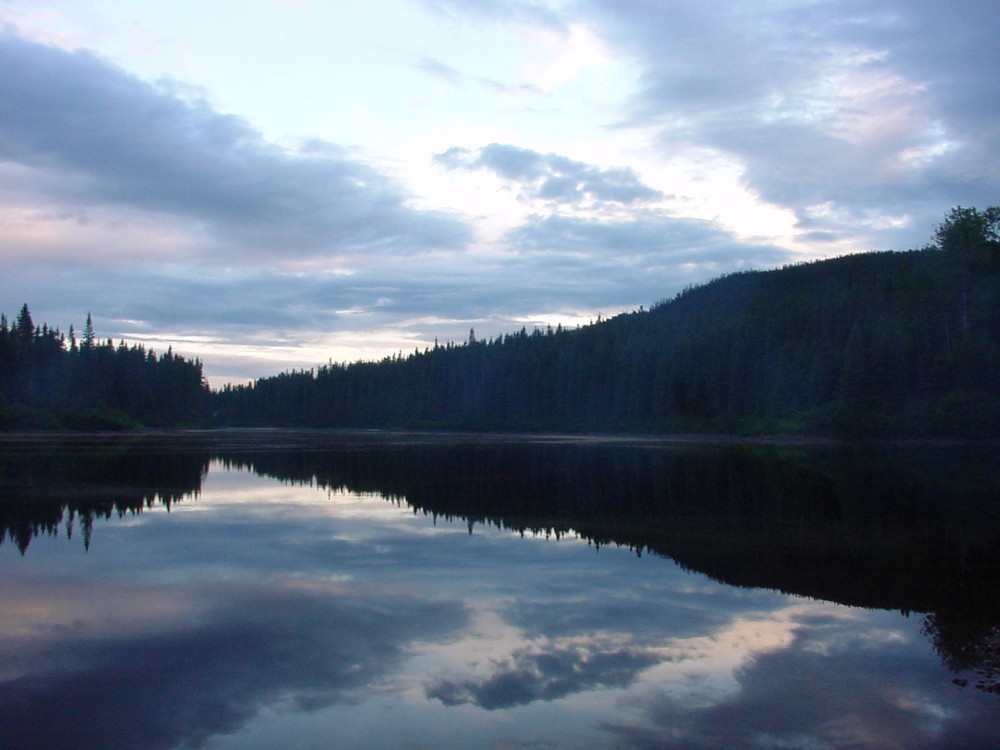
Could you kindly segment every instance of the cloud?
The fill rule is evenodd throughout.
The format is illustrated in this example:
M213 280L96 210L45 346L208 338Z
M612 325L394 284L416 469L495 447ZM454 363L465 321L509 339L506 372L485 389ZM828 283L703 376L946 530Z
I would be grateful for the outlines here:
M30 42L8 30L0 38L0 84L0 291L13 313L23 300L44 320L64 328L92 311L108 336L157 331L243 341L272 334L280 343L309 340L318 348L334 334L372 330L395 341L464 339L471 324L481 336L513 329L539 315L583 317L647 304L725 271L782 264L809 242L817 253L922 246L950 205L990 205L1000 193L1000 142L992 114L999 53L990 34L996 4L974 1L955 9L926 1L854 0L842 4L791 2L743 7L712 0L703 3L588 0L568 5L488 0L425 0L436 29L454 33L454 23L491 25L487 39L519 34L502 65L472 63L465 45L416 46L400 58L451 87L448 114L458 128L415 143L398 167L427 193L416 198L390 175L350 150L318 139L293 146L268 142L249 120L219 111L204 92L169 79L150 84L90 51L71 52ZM525 71L578 32L600 48L600 75L548 93L548 114L478 107L518 88L498 82L532 80ZM600 154L620 135L619 160L575 159L548 145L569 129L572 143L592 142ZM467 218L443 208L417 209L443 199L467 207ZM420 177L431 152L449 174ZM781 238L794 215L797 246ZM715 221L684 217L690 206ZM354 103L344 102L330 110L349 113ZM631 158L645 147L649 163ZM254 374L273 373L273 359ZM137 329L116 321L143 320Z
M533 84L525 83L515 85L504 83L495 79L483 76L468 76L458 69L434 57L424 57L415 64L416 69L453 86L460 87L469 82L476 84L496 93L507 94L526 94L537 95L542 93L539 87Z
M664 657L653 651L592 643L570 647L517 651L490 676L481 679L439 680L426 688L427 696L449 706L472 704L487 710L505 709L541 701L551 701L596 688L624 688L630 686L642 671L662 661Z
M586 200L624 204L630 204L655 201L664 197L661 192L643 184L636 173L630 168L603 168L576 161L554 153L545 154L511 145L492 143L474 152L457 146L437 155L435 161L450 169L489 170L505 180L519 183L523 195L528 199L538 199L559 203L580 204Z
M567 31L561 14L542 3L527 2L523 0L418 0L427 8L437 13L456 19L472 18L479 19L483 18L505 22L514 22L540 26L559 31Z
M272 346L268 360L242 371L252 378L292 366L307 367L344 359L380 357L371 344L363 344L360 331L368 331L368 340L396 351L409 351L434 341L465 340L472 325L482 338L532 326L532 316L579 311L579 315L613 314L640 304L650 304L712 274L787 262L791 254L775 246L745 243L708 221L670 217L660 212L640 210L617 220L552 215L529 217L501 238L508 251L502 260L462 253L422 256L417 266L403 255L372 254L362 263L305 259L279 270L268 264L219 267L215 258L174 263L166 250L146 259L129 257L127 243L120 248L128 263L97 264L84 246L55 265L49 259L18 258L18 273L0 275L0 297L29 303L36 318L66 330L71 323L79 329L90 311L99 337L171 341L175 349L202 357L216 376L221 348ZM286 350L289 364L281 364L281 348ZM192 337L201 338L205 344L191 347ZM311 350L294 350L311 339Z
M433 57L424 57L418 62L416 67L420 70L430 75L455 85L460 84L463 79L463 74L455 68Z
M757 263L773 264L789 258L788 251L776 247L741 243L730 233L705 220L680 218L653 214L630 221L604 222L592 219L558 216L540 217L512 230L507 237L510 242L523 250L539 252L554 251L574 252L624 264L639 259L682 264L691 262L740 264Z
M639 65L641 86L633 95L625 124L657 127L660 153L667 155L692 147L707 148L738 159L746 186L767 201L793 209L802 221L819 222L825 231L879 240L909 242L898 249L922 245L934 221L953 204L989 205L1000 188L1000 138L988 103L996 99L996 74L1000 61L992 29L1000 19L995 3L971 2L958 9L925 1L857 0L844 4L796 2L747 7L719 2L653 4L636 1L589 0L583 7L599 33L618 53Z
M462 224L441 214L407 208L407 197L394 181L333 145L313 142L294 152L266 142L243 118L219 113L199 94L169 81L150 85L88 51L70 52L29 42L8 31L0 35L0 67L17 74L0 77L0 160L29 169L25 179L36 193L76 210L111 205L188 221L188 231L208 232L216 246L225 246L235 253L272 257L385 251L410 252L463 247L470 235Z
M611 221L554 215L534 218L507 233L505 240L519 251L526 285L536 280L538 294L543 295L543 285L555 296L571 299L585 309L604 306L628 305L630 300L657 301L709 276L739 270L773 266L790 260L791 252L772 245L758 245L740 241L730 233L705 220L676 218L651 211L629 220Z

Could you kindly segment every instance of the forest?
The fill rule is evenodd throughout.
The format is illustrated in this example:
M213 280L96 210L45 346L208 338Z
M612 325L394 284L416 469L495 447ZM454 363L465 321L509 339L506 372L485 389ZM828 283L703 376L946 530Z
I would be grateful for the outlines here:
M211 394L203 377L202 364L169 351L160 355L139 345L114 344L112 340L97 341L89 314L83 334L78 341L72 325L68 335L46 324L35 326L28 305L24 304L12 324L0 315L0 429L67 430L125 430L143 427L174 427L204 424L210 408Z
M325 365L309 371L291 371L211 392L204 383L200 365L169 353L158 357L140 347L95 343L89 325L81 343L45 326L35 328L25 305L12 326L0 321L0 426L85 428L171 425L657 433L680 432L982 438L1000 437L1000 208L955 208L946 216L929 245L921 250L869 252L767 270L732 273L651 306L574 329L522 330L487 340L475 337L377 361Z

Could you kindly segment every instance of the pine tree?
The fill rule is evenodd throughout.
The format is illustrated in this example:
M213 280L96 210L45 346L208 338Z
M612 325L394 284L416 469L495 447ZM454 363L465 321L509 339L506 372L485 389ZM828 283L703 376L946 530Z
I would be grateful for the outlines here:
M17 317L12 331L17 345L25 349L29 348L34 338L34 326L27 303L24 303Z
M88 312L86 320L82 349L89 350L94 349L95 341L95 336L93 327L91 314Z

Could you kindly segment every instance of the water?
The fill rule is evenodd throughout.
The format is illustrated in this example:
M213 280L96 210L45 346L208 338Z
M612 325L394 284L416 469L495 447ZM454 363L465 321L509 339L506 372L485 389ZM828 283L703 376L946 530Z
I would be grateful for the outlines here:
M556 748L994 748L1000 745L1000 606L995 593L1000 556L997 449L983 447L757 446L638 441L491 438L263 432L191 433L132 439L3 439L0 450L0 748L95 749Z

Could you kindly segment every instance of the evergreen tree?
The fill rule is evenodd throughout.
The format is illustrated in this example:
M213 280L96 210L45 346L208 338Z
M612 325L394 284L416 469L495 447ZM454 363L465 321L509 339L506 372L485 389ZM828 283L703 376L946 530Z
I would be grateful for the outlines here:
M95 337L91 314L88 311L84 332L82 347L87 350L93 349L95 342Z
M143 424L151 426L193 425L206 422L209 394L200 362L187 360L170 352L159 359L139 346L130 347L121 341L116 348L110 340L103 344L97 344L89 314L82 348L77 344L74 329L70 329L69 342L59 331L45 324L36 328L26 303L10 329L4 315L0 320L0 428L56 428L89 429L127 428Z
M13 330L13 334L16 345L24 350L28 350L33 342L35 330L31 315L27 304L25 302L15 320Z
M958 206L950 211L945 220L936 230L935 239L939 248L945 252L977 270L992 272L1000 271L1000 207L991 207L981 211L977 209Z

